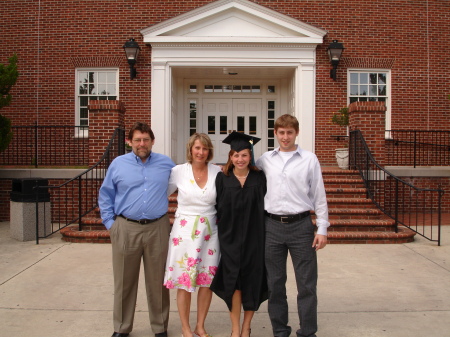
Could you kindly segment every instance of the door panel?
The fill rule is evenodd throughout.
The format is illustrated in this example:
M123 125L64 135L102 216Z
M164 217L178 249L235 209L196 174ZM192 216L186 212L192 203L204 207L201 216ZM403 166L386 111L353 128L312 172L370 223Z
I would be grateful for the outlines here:
M211 139L214 149L214 154L213 163L226 163L229 150L229 145L222 143L223 139L228 135L228 130L231 129L232 121L232 99L203 99L203 132L207 134Z
M226 163L227 161L230 148L228 144L221 143L225 137L234 130L261 138L262 134L261 126L262 128L261 118L262 114L261 105L261 99L203 99L203 132L207 133L211 139L214 147L214 155L213 162L218 163ZM262 141L254 146L255 156L256 160L262 153Z
M262 106L261 99L233 99L233 130L240 132L246 133L246 134L260 138L262 137L262 117ZM254 152L255 160L261 156L262 152L262 141L254 146Z

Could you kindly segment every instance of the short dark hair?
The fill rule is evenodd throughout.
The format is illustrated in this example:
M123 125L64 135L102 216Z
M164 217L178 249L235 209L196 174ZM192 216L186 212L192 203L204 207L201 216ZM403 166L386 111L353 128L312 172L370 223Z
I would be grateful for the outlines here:
M290 128L290 127L294 128L296 132L299 132L299 123L296 117L289 114L285 114L279 117L278 117L275 123L274 127L275 131L279 128Z
M154 133L148 124L143 122L135 122L135 123L130 130L128 135L128 139L131 141L134 135L135 130L136 131L140 131L142 133L147 133L149 134L152 141L155 139Z

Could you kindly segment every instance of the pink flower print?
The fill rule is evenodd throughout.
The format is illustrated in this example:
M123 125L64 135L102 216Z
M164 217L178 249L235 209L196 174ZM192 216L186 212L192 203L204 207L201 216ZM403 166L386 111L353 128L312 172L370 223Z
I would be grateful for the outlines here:
M216 266L209 266L209 270L210 274L214 276L216 273L218 269L218 267Z
M201 258L197 258L196 261L197 265L198 264L202 262L202 259Z
M199 252L202 250L199 248L197 248L196 251Z
M210 276L206 273L199 273L196 280L197 285L208 285L210 284L212 280Z
M171 265L168 269L170 270L168 271L173 271L174 270L172 266Z
M200 223L204 223L205 222L205 218L203 217L202 217L198 220L200 220Z
M184 219L183 218L180 222L180 226L183 227L187 224L187 221Z
M198 230L195 231L195 236L198 236L201 232Z
M174 238L172 239L173 243L174 246L178 246L180 242L179 238Z
M209 240L211 236L209 234L204 237L205 241L209 241Z
M191 286L191 283L189 275L185 271L185 273L178 277L178 283L187 287L188 288L192 287Z
M197 260L191 257L190 256L187 260L187 265L190 267L192 267L196 265L197 261Z
M172 289L174 288L174 285L172 281L170 280L168 280L164 285L167 287L165 288Z
M215 252L211 249L209 249L208 252L209 255L213 255L214 253Z

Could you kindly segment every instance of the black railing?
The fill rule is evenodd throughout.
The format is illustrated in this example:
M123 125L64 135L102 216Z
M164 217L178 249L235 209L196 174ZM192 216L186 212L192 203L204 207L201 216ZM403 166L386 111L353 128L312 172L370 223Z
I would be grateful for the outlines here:
M11 142L7 149L0 154L0 165L31 166L36 168L40 166L72 166L76 167L89 165L88 127L84 126L42 126L37 124L33 126L12 126L13 137Z
M350 132L350 142L349 146L350 156L350 168L358 170L364 181L368 197L371 198L378 208L395 221L396 233L398 230L398 225L402 225L410 229L431 241L436 241L440 246L441 224L441 202L444 191L440 189L428 189L418 188L395 176L388 171L377 164L370 151L360 131L356 130Z
M125 153L125 130L117 128L115 131L101 159L93 166L79 175L67 181L51 186L38 186L38 193L44 193L43 191L48 189L50 197L51 230L44 231L44 233L40 235L38 228L40 228L38 211L36 206L36 243L39 244L39 239L47 237L69 225L78 223L81 231L82 218L97 208L98 202L98 192L108 168L114 158Z
M421 130L386 130L386 166L413 166L414 168L418 166L450 166L450 131L443 131L435 130L431 131Z

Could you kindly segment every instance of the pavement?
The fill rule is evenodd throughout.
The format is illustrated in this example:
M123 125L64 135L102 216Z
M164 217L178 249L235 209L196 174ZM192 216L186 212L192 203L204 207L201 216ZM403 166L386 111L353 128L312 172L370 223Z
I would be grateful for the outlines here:
M378 337L382 336L399 337L421 336L434 337L450 336L450 226L443 226L441 247L417 235L414 242L403 244L331 244L319 252L318 319L319 326L318 337ZM75 336L108 337L112 334L113 281L111 259L111 245L105 244L69 243L62 241L59 233L41 241L37 246L34 241L21 242L9 237L9 222L0 222L0 337L48 337ZM214 295L206 325L208 332L215 337L229 337L231 331L227 306ZM129 337L153 336L149 323L143 279L141 274L134 328ZM252 337L272 337L266 301L254 316L252 327ZM290 261L287 285L290 316L290 323L293 328L293 336L298 325L295 282ZM169 337L181 336L181 332L175 299L175 291L171 292ZM195 325L196 303L193 295L191 323Z

